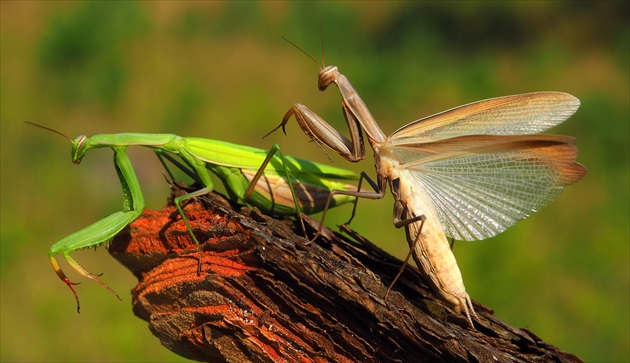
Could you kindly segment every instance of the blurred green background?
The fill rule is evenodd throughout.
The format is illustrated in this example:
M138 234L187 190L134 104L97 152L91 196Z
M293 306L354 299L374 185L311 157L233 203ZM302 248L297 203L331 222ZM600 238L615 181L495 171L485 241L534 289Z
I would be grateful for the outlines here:
M458 2L436 3L386 2L319 3L125 2L2 2L1 7L1 354L1 361L183 361L160 345L141 320L132 315L128 291L135 285L134 277L102 249L78 252L74 257L93 273L106 272L103 279L124 297L121 303L98 285L76 277L83 310L78 316L71 293L57 278L46 259L49 246L61 238L121 208L122 196L108 149L90 153L79 168L70 163L70 144L59 136L23 125L28 120L56 128L73 138L81 134L132 132L163 133L212 138L264 148L278 141L289 154L326 163L326 156L291 122L287 138L279 132L264 140L260 137L277 125L287 109L297 101L307 105L345 132L337 89L321 94L316 89L317 66L280 37L285 36L320 59L320 20L323 24L326 64L335 64L353 82L386 134L415 119L475 100L530 91L551 90L570 92L581 99L582 106L575 116L552 132L577 136L581 153L578 160L590 170L586 177L541 212L495 238L481 242L456 244L455 250L470 297L494 309L497 316L515 326L527 327L546 341L589 361L629 361L629 43L628 2ZM362 201L353 228L402 258L408 249L402 232L390 225L392 202L390 195L384 201ZM150 209L160 209L169 193L160 166L150 149L129 149ZM373 173L372 160L353 165L334 155L335 165ZM327 224L342 223L351 209L340 207Z

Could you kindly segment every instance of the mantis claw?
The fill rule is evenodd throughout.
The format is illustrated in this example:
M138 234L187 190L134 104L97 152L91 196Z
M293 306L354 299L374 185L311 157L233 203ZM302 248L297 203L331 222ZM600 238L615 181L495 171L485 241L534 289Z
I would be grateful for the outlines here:
M73 282L66 278L62 279L62 280L71 290L74 295L77 305L77 313L80 313L80 304L78 296L75 290L72 286L73 285L77 285L81 283L79 283Z
M276 131L280 128L282 128L284 134L287 135L286 132L285 127L286 123L283 119L283 122L279 125L273 129L263 136L263 139L270 135Z
M68 255L64 255L71 267L81 275L98 283L105 288L115 296L118 300L122 300L120 296L111 288L107 284L103 282L99 279L103 274L99 274L95 275L86 270L70 257ZM78 295L72 285L78 285L79 283L69 280L58 264L54 256L49 256L50 261L53 268L56 273L61 280L70 288L74 295L77 303L77 312L80 313L80 305Z
M62 271L54 257L50 256L50 261L53 268L59 278L69 287L73 294L75 298L77 305L77 313L80 313L80 304L78 296L74 288L73 289L73 285L79 285L80 283L69 280L63 271Z

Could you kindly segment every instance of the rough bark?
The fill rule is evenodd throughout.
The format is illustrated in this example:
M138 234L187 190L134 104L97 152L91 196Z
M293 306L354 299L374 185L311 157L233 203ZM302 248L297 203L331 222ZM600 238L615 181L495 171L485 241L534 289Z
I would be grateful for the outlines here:
M202 246L200 255L175 208L170 205L159 211L148 211L110 244L110 253L135 274L140 283L132 290L134 314L149 323L150 330L168 349L190 359L215 362L539 362L582 362L578 357L558 350L527 330L514 328L495 318L487 307L476 303L475 330L470 327L464 315L454 313L426 286L418 269L408 266L385 300L387 287L403 263L356 235L352 238L329 230L316 242L309 244L297 222L273 219L256 211L232 205L216 194L186 205L185 211ZM310 220L310 234L317 223ZM201 274L196 272L201 257Z

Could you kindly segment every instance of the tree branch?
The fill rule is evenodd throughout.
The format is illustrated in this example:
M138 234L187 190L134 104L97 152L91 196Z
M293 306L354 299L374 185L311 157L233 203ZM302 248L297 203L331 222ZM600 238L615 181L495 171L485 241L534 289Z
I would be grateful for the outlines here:
M490 309L475 302L475 309L480 319L475 321L476 330L471 329L464 315L454 313L427 288L418 269L407 267L385 301L386 289L403 263L356 235L353 239L329 230L315 243L307 243L297 222L284 220L278 221L253 210L232 205L216 193L186 205L185 212L202 246L202 274L197 274L199 254L175 208L170 205L159 211L148 211L110 244L110 253L137 276L140 283L132 290L134 314L148 322L153 333L165 347L182 356L200 361L261 362L548 362L582 362L579 358L545 343L530 331L511 327L493 316ZM317 222L309 219L310 228L316 229Z

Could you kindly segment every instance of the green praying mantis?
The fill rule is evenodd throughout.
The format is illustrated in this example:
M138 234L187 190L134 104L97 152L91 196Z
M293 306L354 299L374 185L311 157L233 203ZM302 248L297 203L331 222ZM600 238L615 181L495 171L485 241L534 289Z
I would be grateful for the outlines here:
M102 134L89 137L82 135L73 140L58 131L32 123L25 123L54 132L68 139L72 145L71 157L74 164L80 164L89 150L100 148L111 148L114 153L113 161L124 195L123 210L112 214L93 224L64 238L51 246L49 253L50 262L57 275L73 292L79 313L80 309L79 298L73 286L79 283L70 281L54 258L61 253L73 269L84 277L99 283L119 299L119 295L96 275L89 272L75 261L70 254L78 250L100 245L110 240L127 226L143 214L145 203L138 179L125 150L130 146L141 146L152 148L166 168L165 158L189 175L204 187L200 190L175 198L174 202L195 243L200 246L181 207L182 201L204 194L214 189L210 174L215 174L224 185L230 199L255 206L268 214L279 216L296 215L301 221L301 213L312 214L323 210L333 189L352 191L358 189L346 182L360 179L358 175L351 171L283 155L278 145L274 145L269 151L215 140L191 137L182 137L171 134L146 134L140 133ZM343 195L335 195L331 204L335 206L356 201L354 197Z

